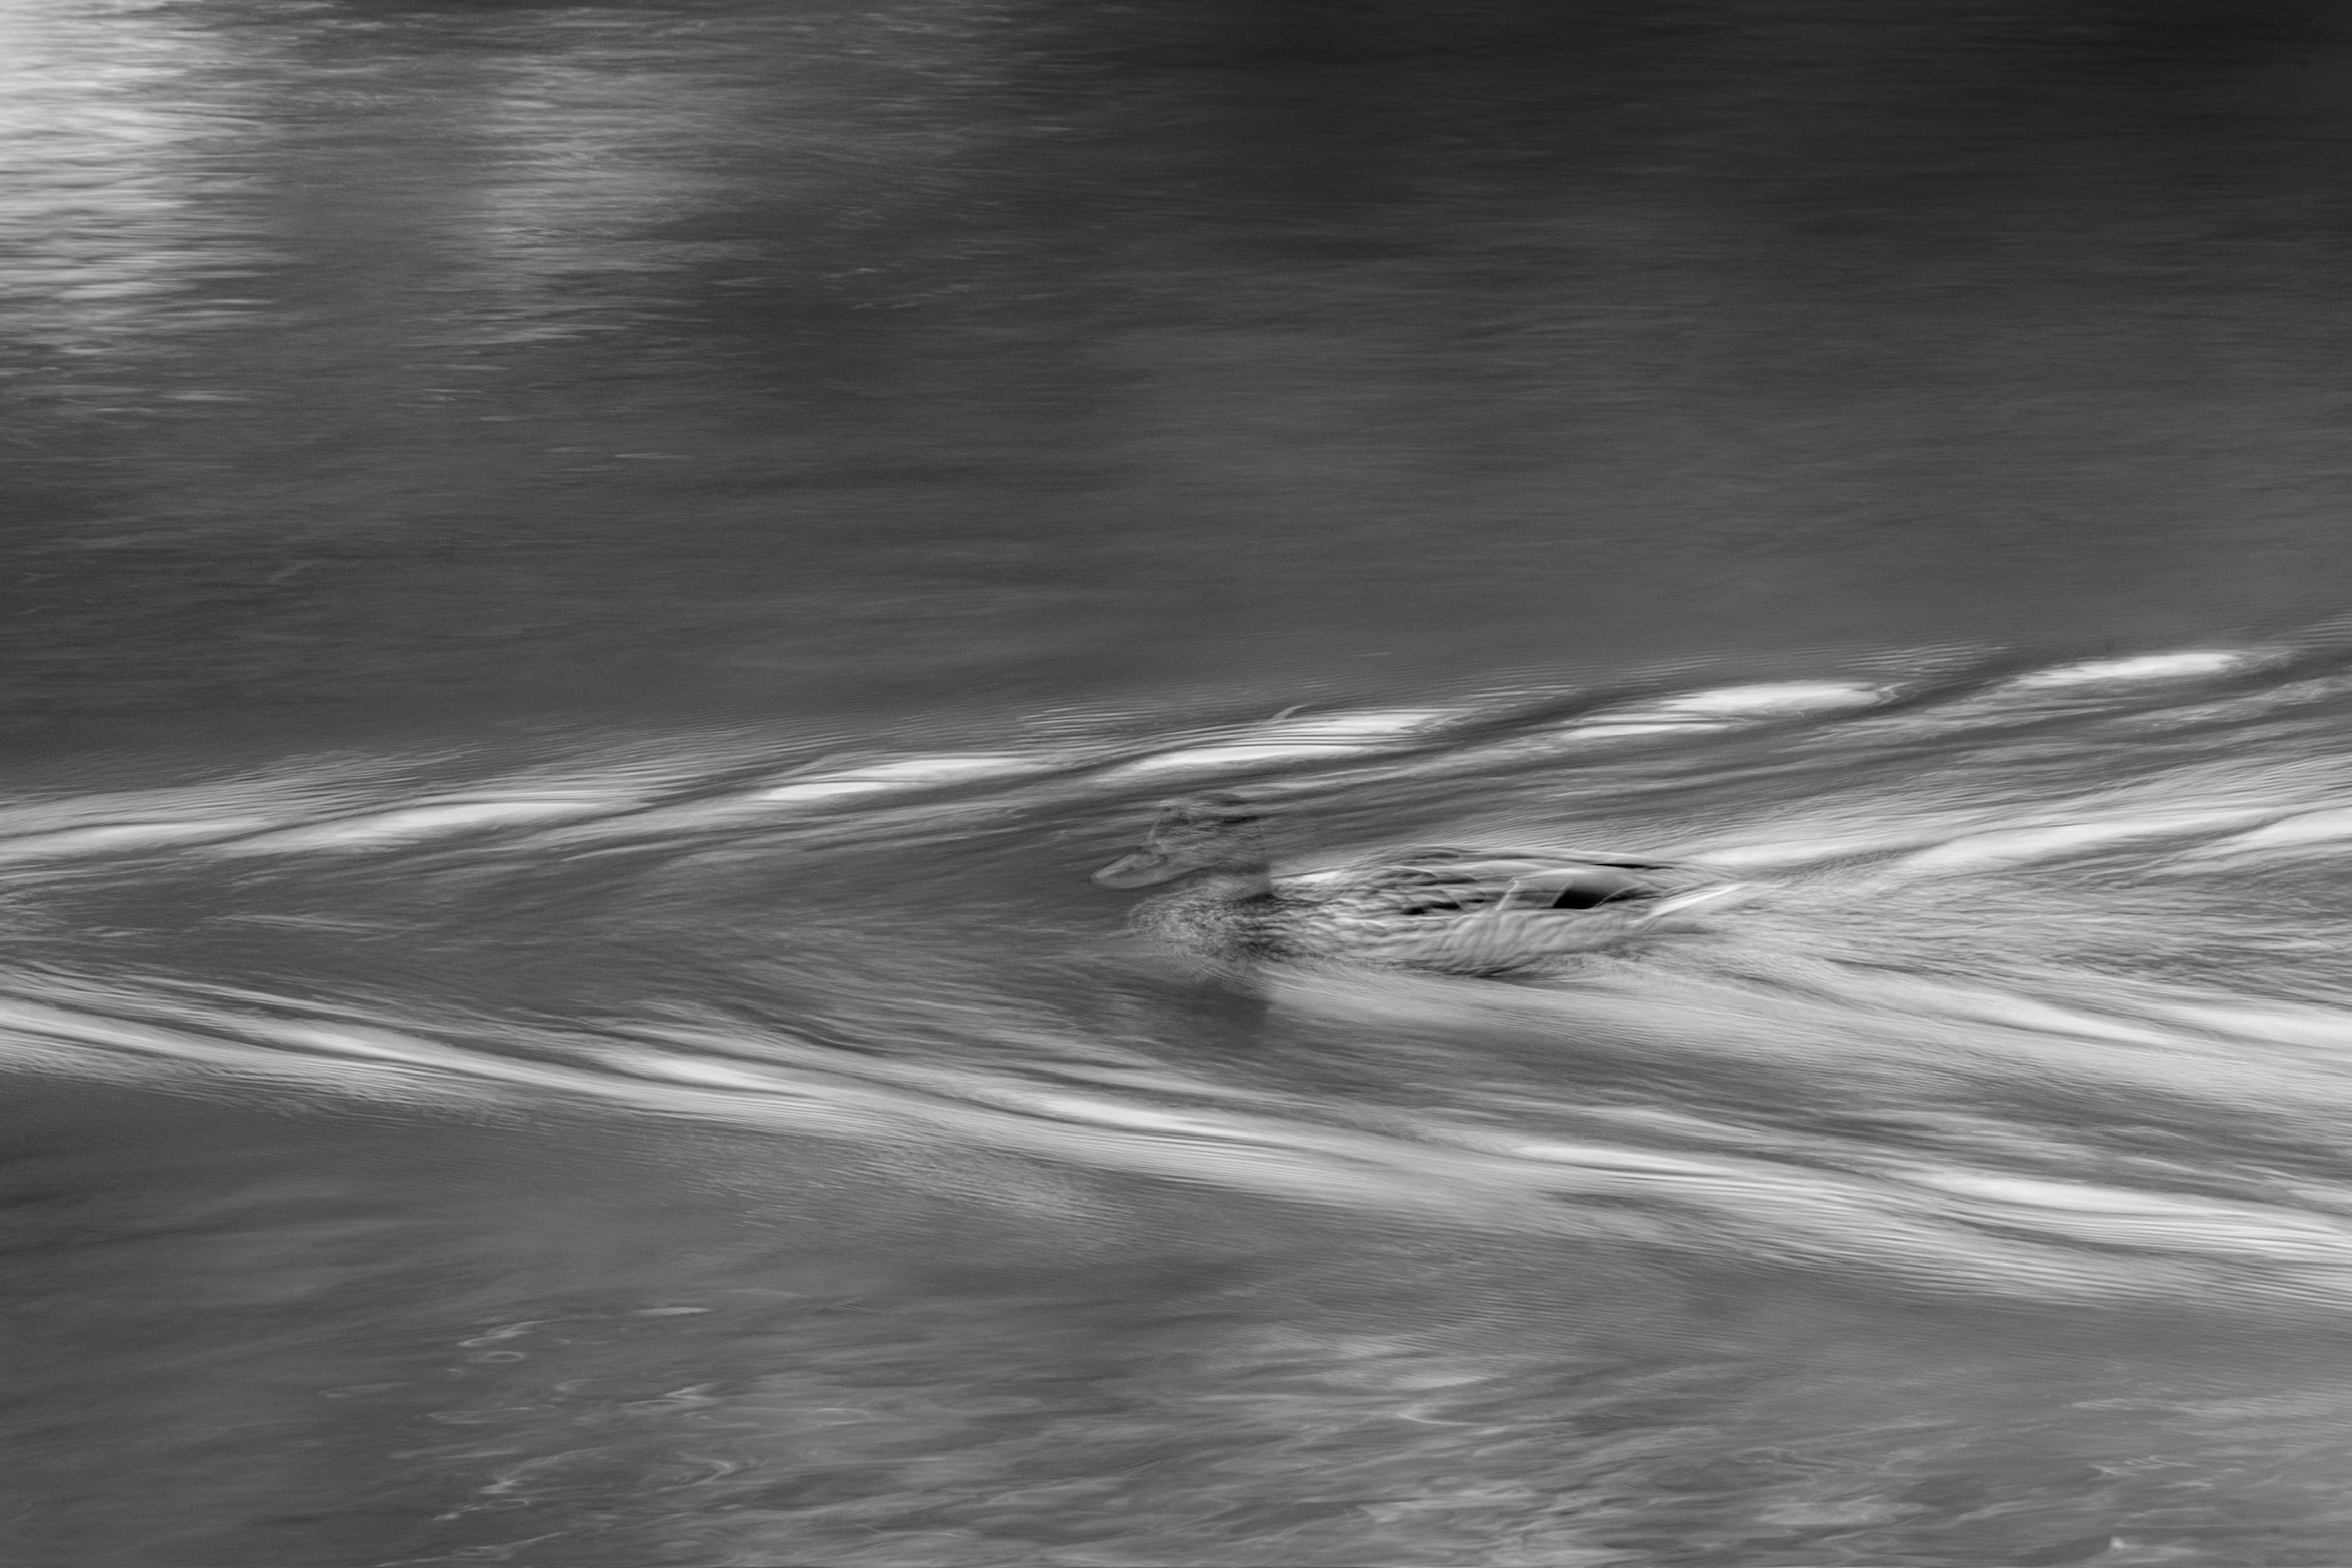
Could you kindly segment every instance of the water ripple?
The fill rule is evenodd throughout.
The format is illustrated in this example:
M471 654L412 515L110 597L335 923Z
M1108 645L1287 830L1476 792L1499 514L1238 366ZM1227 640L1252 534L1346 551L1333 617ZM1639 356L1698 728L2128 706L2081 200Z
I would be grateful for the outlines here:
M281 1083L307 1093L518 1108L556 1100L883 1146L992 1152L1454 1226L1596 1237L2030 1300L2177 1299L2342 1308L2352 1294L2352 1183L2333 1128L2352 1107L2352 1002L2294 966L2333 918L2307 902L2284 924L2221 873L2352 838L2346 771L2299 747L2227 729L2116 756L2098 726L2161 709L2168 682L2261 672L2262 657L2192 652L2043 671L1940 671L1933 689L1856 680L1717 685L1595 700L1572 716L1497 700L1316 714L1153 737L1061 728L1052 747L789 754L742 742L419 785L419 759L0 807L26 955L0 1003L11 1058L22 1070ZM1527 986L1376 974L1270 978L1262 999L1291 1049L1236 1073L1138 1025L1157 1011L1125 959L1072 938L1118 921L1073 867L1035 882L1039 844L1085 863L1160 789L1226 776L1341 836L1387 830L1367 806L1517 840L1666 844L1755 879L1676 934ZM395 962L455 925L497 952L495 887L578 911L580 941L646 942L682 917L683 944L645 975L713 964L709 997L623 991L564 1024L423 985L262 983L292 963L350 966L362 937ZM251 983L192 984L95 954L141 939L145 883L173 877L270 968ZM2204 951L2234 941L2294 990L2189 973ZM977 921L1035 938L954 968ZM1347 1054L1348 1094L1298 1082L1320 1050ZM698 901L772 868L727 916ZM2048 690L2081 693L2068 730L2048 728ZM1603 740L1569 769L1548 749ZM2165 889L2204 889L2189 921ZM644 855L589 871L613 848Z

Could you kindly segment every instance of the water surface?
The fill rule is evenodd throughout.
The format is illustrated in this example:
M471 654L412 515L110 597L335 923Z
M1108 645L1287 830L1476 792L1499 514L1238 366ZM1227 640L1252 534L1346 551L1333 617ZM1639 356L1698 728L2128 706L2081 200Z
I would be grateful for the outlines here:
M2315 1563L2344 1557L2342 1331L2352 1299L2346 899L2345 216L2332 177L2352 58L2332 11L2071 6L1218 7L1156 13L1047 4L457 5L77 1L0 6L8 551L0 594L0 845L15 1552L104 1564L1699 1564ZM1236 995L1123 937L1124 901L1087 883L1171 792L1254 790L1298 865L1381 844L1464 838L1686 856L1748 886L1704 920L1526 983L1293 973Z

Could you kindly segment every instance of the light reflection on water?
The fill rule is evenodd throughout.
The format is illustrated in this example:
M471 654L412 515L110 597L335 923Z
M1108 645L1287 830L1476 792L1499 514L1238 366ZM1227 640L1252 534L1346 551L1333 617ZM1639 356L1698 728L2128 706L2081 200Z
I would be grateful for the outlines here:
M257 233L236 161L255 132L250 77L240 73L237 46L163 0L119 0L63 7L18 3L0 8L0 230L11 241L1 271L10 339L87 355L260 304L250 299L197 309L192 290L262 275L272 258L267 236ZM69 388L86 401L140 398L142 387Z
M1114 47L1085 6L568 6L76 3L11 5L6 289L25 508L68 525L0 595L5 711L38 736L119 715L142 739L173 724L314 735L546 714L1004 721L1065 705L1222 706L1242 696L1402 709L1510 668L1600 676L1696 659L1801 681L1852 649L1936 643L2079 654L2270 629L2340 609L2345 571L2333 544L2333 318L2308 302L2334 276L2325 205L2268 199L2300 142L2292 94L2231 124L2257 181L2211 191L2161 138L2130 168L2112 127L2131 110L2062 26L2021 110L1989 16L1955 19L1972 54L1925 49L1915 26L1755 32L1727 15L1597 26L1566 98L1547 57L1315 47L1230 7L1143 19ZM2257 37L2182 92L2229 97L2315 56ZM1916 178L1895 180L1866 133L1877 113L1921 141ZM1500 4L1448 23L1454 45L1511 28ZM1741 95L1767 79L1811 108L1780 114Z

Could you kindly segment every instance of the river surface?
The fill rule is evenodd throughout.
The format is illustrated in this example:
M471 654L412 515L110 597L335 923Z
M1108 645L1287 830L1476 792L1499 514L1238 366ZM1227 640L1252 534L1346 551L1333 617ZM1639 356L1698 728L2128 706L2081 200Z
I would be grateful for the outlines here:
M2352 1557L2352 461L2351 37L2335 6L2092 4L1087 5L1070 0L715 0L576 6L351 0L0 0L0 1192L7 1559L108 1568L1437 1565L1706 1568L2339 1563ZM1088 884L1171 793L1248 790L1297 865L1403 841L1602 847L1693 859L1742 886L1672 929L1518 982L1298 971L1221 987L1125 933L1127 897Z

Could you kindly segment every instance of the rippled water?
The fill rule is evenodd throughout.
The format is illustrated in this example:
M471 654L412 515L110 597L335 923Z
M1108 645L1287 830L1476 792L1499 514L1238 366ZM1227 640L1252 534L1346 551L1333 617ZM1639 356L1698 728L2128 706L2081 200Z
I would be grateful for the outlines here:
M1207 6L1158 14L1046 4L426 5L362 0L0 0L7 556L0 596L0 1047L6 1055L9 1551L25 1562L141 1565L647 1564L2330 1564L2347 1556L2352 1386L2335 1371L2352 1303L2352 647L2341 510L2343 227L2331 170L2352 58L2332 13L1950 7ZM1171 792L1255 793L1296 868L1392 843L1482 840L1686 858L1740 884L1671 929L1523 982L1296 971L1214 986L1123 931L1127 901L1087 882Z
M2325 629L2300 642L2018 669L1964 664L1715 689L1489 691L1444 708L1316 714L1171 735L1105 728L1001 752L820 754L743 735L529 769L351 763L16 806L4 821L14 954L2 1014L22 1074L16 1200L40 1266L32 1321L102 1360L92 1426L156 1411L174 1481L144 1516L79 1517L93 1431L37 1439L65 1479L26 1518L151 1552L373 1561L2162 1561L2243 1539L2320 1551L2346 1523L2316 1466L2339 1428L2325 1357L2352 1296L2339 856L2352 839L2332 737L2352 714L2352 672ZM1247 783L1276 806L1304 861L1349 843L1464 832L1680 854L1740 877L1747 896L1685 929L1523 985L1421 976L1280 976L1257 998L1209 991L1117 935L1118 905L1081 879L1132 834L1138 804L1180 779Z

